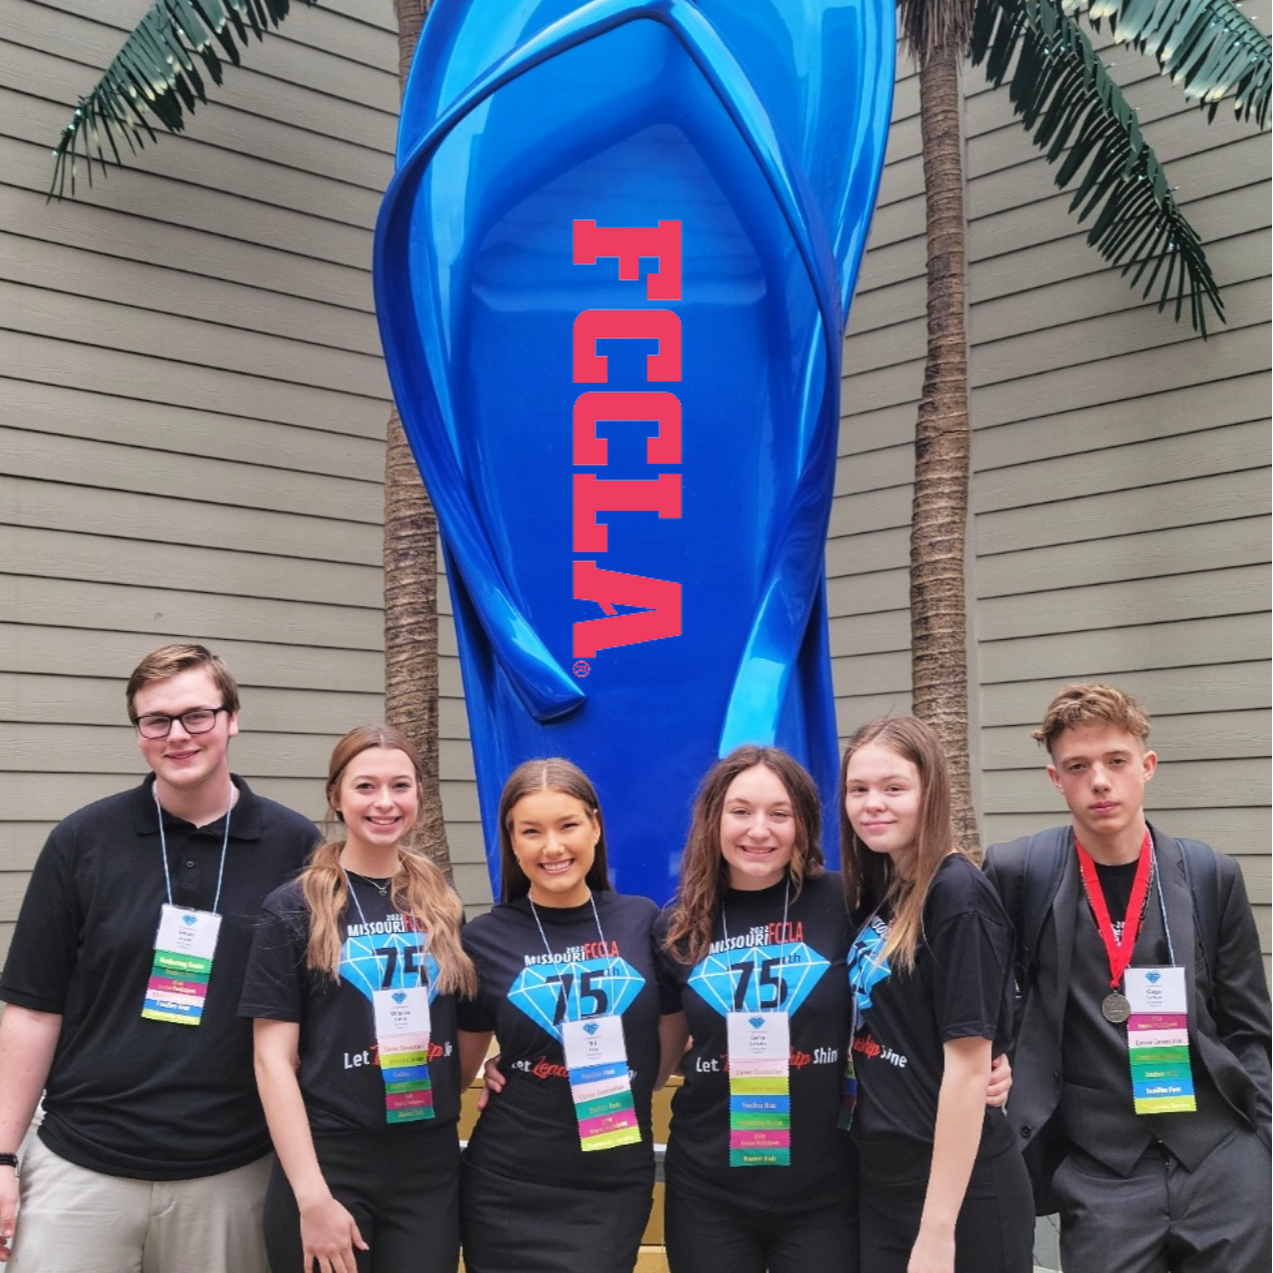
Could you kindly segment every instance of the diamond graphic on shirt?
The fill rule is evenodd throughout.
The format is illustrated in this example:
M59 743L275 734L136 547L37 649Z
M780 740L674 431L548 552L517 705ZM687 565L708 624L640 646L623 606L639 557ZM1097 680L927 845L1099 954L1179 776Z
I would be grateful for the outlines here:
M340 977L373 1001L374 991L382 989L409 989L421 984L427 985L430 1004L437 998L438 965L432 954L423 948L424 935L416 932L399 932L347 937L343 945L340 966Z
M889 977L891 972L890 965L882 954L889 930L881 921L875 920L865 926L855 939L850 949L847 962L847 971L850 988L854 995L856 1012L859 1016L872 1006L871 990L878 984Z
M632 1003L646 983L644 977L622 958L581 960L528 966L521 971L508 991L509 1001L555 1038L561 1039L560 1024L562 1020L577 1021L588 1017L621 1015Z
M762 1012L780 1010L794 1015L830 966L828 961L803 942L759 946L710 954L694 970L687 982L702 999L723 1015L736 1011Z

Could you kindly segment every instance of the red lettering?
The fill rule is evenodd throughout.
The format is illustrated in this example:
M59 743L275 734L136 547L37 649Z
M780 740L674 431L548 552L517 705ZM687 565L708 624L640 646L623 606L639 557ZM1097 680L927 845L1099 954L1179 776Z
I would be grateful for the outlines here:
M620 280L635 281L639 279L639 262L642 257L658 259L659 268L646 276L647 298L651 300L679 300L681 296L681 221L660 221L657 227L598 227L595 221L576 220L573 224L574 264L594 265L599 257L618 257Z
M681 380L681 325L679 317L671 310L585 310L575 321L573 332L573 357L574 379L575 383L605 383L608 378L608 358L595 352L596 342L602 339L653 339L659 341L659 351L647 357L647 380L652 382Z
M681 584L676 582L599 569L594 561L575 561L573 572L575 599L597 602L608 618L575 622L573 626L574 658L593 658L599 650L681 635ZM616 605L642 608L640 613L617 615Z
M575 552L608 552L608 526L597 521L597 514L604 512L657 512L661 519L676 519L681 517L681 475L665 474L652 481L636 480L603 481L591 474L574 474L573 548Z
M798 1070L805 1067L812 1062L812 1056L808 1053L796 1050L793 1050L790 1055L789 1062L790 1068Z
M656 435L647 439L647 463L652 464L676 464L681 462L681 402L674 394L664 391L619 392L591 391L579 396L574 407L574 464L608 464L607 440L596 435L596 426L601 421L654 421L658 427Z

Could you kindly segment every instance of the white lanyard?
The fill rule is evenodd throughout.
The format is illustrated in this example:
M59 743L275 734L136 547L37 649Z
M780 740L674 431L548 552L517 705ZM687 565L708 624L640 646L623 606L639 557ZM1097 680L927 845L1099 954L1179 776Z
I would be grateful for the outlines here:
M168 904L173 905L173 898L169 864L167 854L166 838L163 822L163 810L156 792L152 787L158 819L158 825ZM217 914L221 892L229 838L231 814L233 803L233 796L225 817L225 825L218 872L216 891L210 913Z

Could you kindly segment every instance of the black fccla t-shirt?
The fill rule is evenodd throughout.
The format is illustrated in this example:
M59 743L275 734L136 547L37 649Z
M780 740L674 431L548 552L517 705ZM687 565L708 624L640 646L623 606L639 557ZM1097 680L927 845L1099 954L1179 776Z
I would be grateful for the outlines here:
M676 1188L687 1188L743 1208L751 1199L764 1210L794 1202L813 1204L844 1196L853 1179L851 1139L837 1127L849 1017L844 963L849 933L840 875L831 873L807 881L786 907L787 928L782 930L786 882L758 891L727 890L707 957L690 967L662 953L665 975L679 987L693 1042L683 1065L684 1086L675 1094L667 1166ZM727 1062L727 1011L781 1007L790 1013L791 1166L730 1167L730 1095ZM658 932L666 930L666 912Z
M917 948L914 969L908 974L895 971L878 957L889 932L888 917L879 917L865 925L853 942L849 957L849 978L857 997L858 1022L852 1048L860 1090L852 1130L859 1139L895 1136L931 1143L935 1131L938 1095L944 1069L943 1043L960 1038L990 1038L995 1056L1005 1049L1011 1018L1013 932L992 885L968 858L954 853L945 859L932 880L923 910L923 936ZM1001 1110L987 1108L979 1157L1002 1151L1013 1139Z
M659 909L644 897L595 892L596 917L591 903L569 908L537 907L539 925L527 897L498 906L465 926L464 945L477 967L480 982L478 1000L459 1004L459 1024L464 1030L496 1032L506 1086L489 1100L465 1151L467 1160L489 1172L510 1177L531 1169L536 1176L577 1188L605 1188L608 1183L640 1183L654 1170L649 1108L659 1060L658 1020L662 1011L675 1011L660 992L653 955L651 929ZM621 1014L635 1107L642 1132L641 1143L585 1153L582 1148L559 1029L560 1020L611 1014Z
M430 1045L428 1067L433 1096L434 1119L402 1125L421 1129L453 1125L459 1114L459 1079L455 996L436 992L437 965L427 950L427 936L394 910L390 897L367 883L351 880L361 911L350 900L341 919L342 951L339 979L305 968L305 951L309 934L308 912L298 883L287 884L267 897L252 948L240 1010L242 1016L300 1023L298 1078L312 1129L321 1134L387 1127L384 1081L377 1060L373 991L377 989L404 989L427 983L430 997Z

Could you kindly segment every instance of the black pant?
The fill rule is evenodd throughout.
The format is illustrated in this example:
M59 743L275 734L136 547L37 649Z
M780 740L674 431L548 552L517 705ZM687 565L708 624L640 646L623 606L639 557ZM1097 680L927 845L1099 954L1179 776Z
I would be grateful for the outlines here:
M315 1147L324 1178L334 1197L350 1211L370 1251L355 1251L358 1273L456 1273L459 1257L458 1190L459 1148L454 1124L432 1129L411 1124L361 1132L315 1136ZM264 1233L272 1273L305 1273L299 1214L291 1187L276 1162L265 1198Z
M842 1197L805 1208L752 1206L736 1201L731 1205L668 1182L665 1205L665 1241L670 1273L858 1273L857 1229L854 1200L849 1190ZM739 1168L740 1176L749 1169Z
M1015 1145L995 1155L975 1162L955 1227L955 1273L1031 1273L1033 1266L1034 1205L1028 1172ZM919 1229L931 1165L932 1145L900 1138L858 1141L860 1160L860 1241L865 1264L873 1273L905 1273Z

